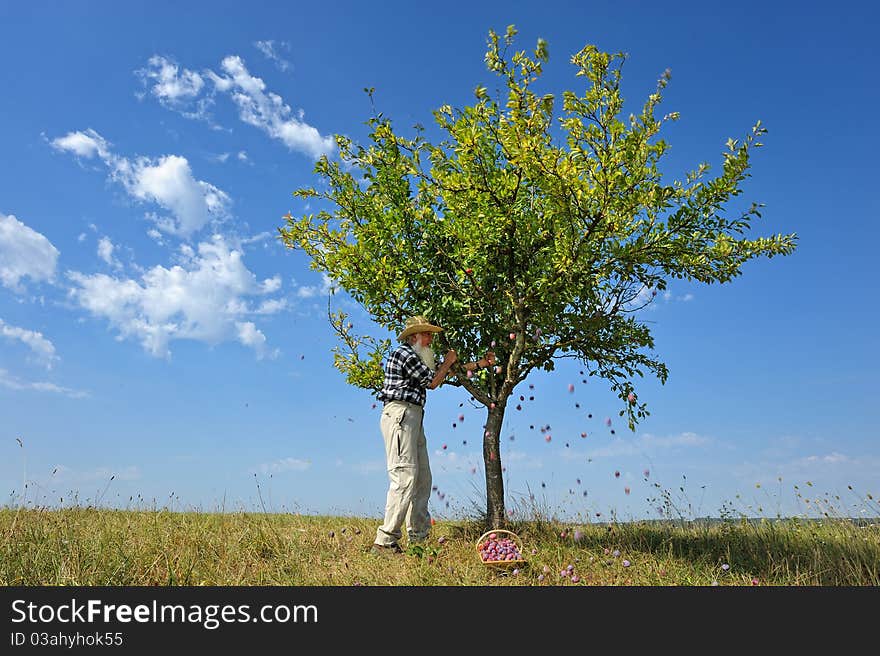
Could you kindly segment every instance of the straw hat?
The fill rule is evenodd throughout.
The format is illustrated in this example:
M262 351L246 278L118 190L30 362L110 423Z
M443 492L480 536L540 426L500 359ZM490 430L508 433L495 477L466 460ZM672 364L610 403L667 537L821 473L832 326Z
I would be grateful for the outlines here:
M430 324L424 316L420 315L410 317L406 320L404 330L399 334L398 338L401 342L407 337L414 334L422 332L431 332L435 333L443 331L440 327Z

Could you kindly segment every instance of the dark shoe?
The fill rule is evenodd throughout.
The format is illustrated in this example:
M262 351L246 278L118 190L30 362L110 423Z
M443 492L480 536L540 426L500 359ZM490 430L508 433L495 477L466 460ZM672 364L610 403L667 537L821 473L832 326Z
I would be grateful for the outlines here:
M403 552L402 548L398 544L388 545L382 545L374 543L371 547L370 550L371 553L382 555L389 555L402 554Z

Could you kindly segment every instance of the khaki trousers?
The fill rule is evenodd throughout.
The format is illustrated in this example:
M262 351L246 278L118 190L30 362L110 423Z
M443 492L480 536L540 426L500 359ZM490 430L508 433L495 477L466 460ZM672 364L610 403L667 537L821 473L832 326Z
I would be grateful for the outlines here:
M432 478L429 464L427 446L423 425L424 409L419 405L402 401L390 401L385 406L381 416L380 425L385 447L387 471L390 483L387 495L384 522L377 530L375 543L387 546L398 543L402 535L401 528L405 523L410 543L424 542L430 530L430 515L428 511L428 504L431 492Z

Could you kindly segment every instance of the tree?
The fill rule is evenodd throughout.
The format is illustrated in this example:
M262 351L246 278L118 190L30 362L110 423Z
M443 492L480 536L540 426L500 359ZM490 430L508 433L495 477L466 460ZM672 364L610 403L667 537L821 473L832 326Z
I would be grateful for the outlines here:
M618 393L631 430L649 411L636 395L633 380L649 371L665 384L668 368L651 354L655 344L649 328L634 315L673 279L725 284L740 274L742 265L753 257L789 254L795 250L796 234L746 238L753 220L761 216L759 203L731 215L726 208L749 174L751 152L765 131L759 121L743 140L728 139L718 177L708 178L709 164L701 164L682 181L664 182L657 166L669 146L658 135L665 122L679 119L677 113L655 116L671 74L665 71L639 113L623 120L620 84L625 53L607 54L588 44L570 60L586 83L584 93L563 92L561 116L554 122L555 96L532 91L549 57L546 43L539 39L533 53L510 52L517 30L511 25L503 37L490 30L485 62L504 84L506 100L492 99L484 86L475 88L475 104L457 109L444 104L432 114L444 140L431 144L419 125L410 139L395 131L391 120L374 110L367 147L337 135L341 162L321 157L314 170L326 185L294 191L296 197L329 201L330 208L297 219L288 214L280 235L286 246L307 252L313 269L329 274L380 326L396 333L410 314L424 314L444 328L437 343L441 351L455 347L462 361L474 360L493 348L499 365L468 377L460 366L446 384L463 387L487 412L483 444L487 493L487 522L494 527L506 525L499 442L503 418L515 388L535 369L553 370L558 358L575 358ZM378 391L382 382L382 362L392 340L356 334L346 312L327 312L340 340L334 363L353 385Z

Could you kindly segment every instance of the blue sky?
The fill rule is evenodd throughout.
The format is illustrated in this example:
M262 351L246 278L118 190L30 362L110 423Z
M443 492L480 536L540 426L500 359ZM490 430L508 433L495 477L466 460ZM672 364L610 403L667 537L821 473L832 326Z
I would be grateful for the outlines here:
M0 4L1 89L0 157L0 493L5 503L151 505L210 510L267 509L380 517L387 486L378 416L370 393L349 387L332 365L333 336L326 322L328 282L274 238L283 214L307 212L291 191L318 182L311 167L339 133L363 140L371 107L363 87L374 87L376 104L403 132L443 104L466 105L478 83L495 88L483 61L488 30L518 26L517 48L532 49L538 37L547 39L551 59L541 84L547 91L580 90L568 58L588 43L629 55L622 80L628 109L639 107L667 67L673 72L661 109L682 115L664 134L671 147L663 173L679 178L705 160L717 171L726 139L744 137L758 119L768 129L741 198L766 204L753 235L797 232L800 244L792 256L748 263L741 277L723 287L674 282L642 314L671 373L666 385L647 379L636 387L652 414L631 432L618 417L618 399L596 378L583 385L578 363L564 362L554 374L537 373L516 392L536 399L508 412L503 434L508 506L519 512L528 493L549 513L588 519L655 517L664 490L685 515L718 515L724 507L765 516L810 514L819 501L849 516L863 513L865 494L880 495L878 421L870 405L877 392L877 295L874 277L878 239L877 152L877 11L872 3L613 3L609 2L383 3L381 14L366 3L173 2L38 2ZM458 387L429 392L426 425L436 487L430 510L440 519L464 514L485 493L479 444L484 418ZM369 319L349 306L363 327Z

